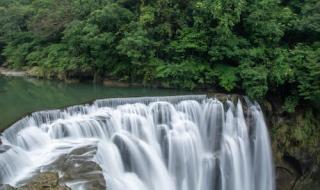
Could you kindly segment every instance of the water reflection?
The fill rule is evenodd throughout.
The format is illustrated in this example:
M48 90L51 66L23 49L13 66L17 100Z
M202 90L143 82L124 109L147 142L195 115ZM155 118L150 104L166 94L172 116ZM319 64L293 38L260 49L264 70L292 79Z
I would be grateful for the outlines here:
M73 83L69 84L61 82L44 80L40 80L32 78L10 77L4 77L0 76L0 131L7 127L12 123L27 114L39 110L52 109L78 104L86 103L99 98L123 97L144 96L160 96L173 95L190 94L190 92L165 89L155 89L131 87L127 88L121 87L109 87L102 85L96 85L89 83Z

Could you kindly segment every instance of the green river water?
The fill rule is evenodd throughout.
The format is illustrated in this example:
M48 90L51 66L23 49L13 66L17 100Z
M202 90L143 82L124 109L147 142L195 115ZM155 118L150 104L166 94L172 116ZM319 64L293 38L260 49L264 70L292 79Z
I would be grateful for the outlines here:
M166 89L143 88L139 87L111 87L100 84L84 83L74 83L70 84L62 82L55 81L41 80L32 78L16 77L8 77L0 76L0 132L24 116L35 111L62 108L67 106L88 103L94 100L104 98L125 97L148 96L161 96L174 95L191 94L191 92L185 91Z

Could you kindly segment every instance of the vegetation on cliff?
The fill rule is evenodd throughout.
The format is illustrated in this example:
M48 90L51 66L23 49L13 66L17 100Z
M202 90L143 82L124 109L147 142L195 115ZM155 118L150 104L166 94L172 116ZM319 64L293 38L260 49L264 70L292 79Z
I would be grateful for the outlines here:
M289 115L283 115L275 113L272 114L271 118L273 145L274 155L276 163L278 182L278 189L285 190L293 189L300 190L306 189L315 190L320 187L320 182L319 178L320 170L320 151L319 146L320 132L319 125L320 127L320 122L318 118L320 118L320 114L311 108L299 108L296 112Z

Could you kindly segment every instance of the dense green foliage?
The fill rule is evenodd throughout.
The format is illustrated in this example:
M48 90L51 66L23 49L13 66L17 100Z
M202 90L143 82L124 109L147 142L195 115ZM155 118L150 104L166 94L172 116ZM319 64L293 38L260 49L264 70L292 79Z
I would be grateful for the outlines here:
M314 101L320 99L320 1L315 0L162 0L0 0L0 47L7 63L13 67L39 67L49 76L59 76L68 77L76 73L90 75L95 81L105 77L132 82L159 83L163 86L186 88L219 88L229 91L244 92L252 98L262 98L271 93L283 99L285 109L290 112L302 101Z

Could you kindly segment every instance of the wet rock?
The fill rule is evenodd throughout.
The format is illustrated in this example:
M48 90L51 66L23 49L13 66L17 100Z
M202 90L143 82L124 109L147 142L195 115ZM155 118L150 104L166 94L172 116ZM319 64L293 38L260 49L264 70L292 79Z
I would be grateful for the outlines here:
M290 189L300 190L309 189L307 190L319 189L320 185L320 163L319 134L319 121L312 119L313 116L304 109L290 115L280 115L281 111L272 110L272 117L270 120L270 126L272 126L271 133L273 145L272 144L276 168L277 185L277 189L282 190L292 190Z
M210 93L212 92L208 93L207 92L207 96L210 98L215 98L222 102L226 102L228 100L232 100L230 101L235 102L239 99L243 99L243 97L241 95L237 94L233 94L217 93Z
M15 190L17 189L7 184L3 184L5 185L0 185L0 190Z
M284 167L277 167L276 170L276 174L277 186L279 190L288 190L292 189L293 186L297 179L297 177L293 171L291 171L291 169Z
M44 170L58 171L61 173L60 182L67 184L71 187L81 185L82 188L87 189L93 190L98 189L106 189L106 184L101 167L96 163L92 161L96 153L97 149L96 145L89 145L75 149L68 154L62 156L51 164L43 168Z
M7 145L4 145L0 144L0 154L5 152L9 150L11 147Z
M62 155L56 160L49 164L40 168L28 177L20 181L17 188L12 187L8 185L0 185L0 190L62 190L79 189L79 188L91 190L99 190L106 189L106 184L101 167L93 161L97 151L97 147L96 143L91 143L74 149L70 152L66 154ZM2 145L0 147L5 151L11 147Z
M286 164L291 170L294 175L294 178L292 179L282 176L282 178L278 179L279 185L279 186L283 184L283 187L287 186L283 183L286 182L286 184L291 184L292 188L289 189L293 189L300 190L306 189L311 190L315 189L319 189L320 185L320 177L319 179L320 170L318 162L317 157L316 155L311 155L309 150L303 148L295 149L297 148L292 148L285 152L282 158L282 161L286 163Z
M0 186L0 190L71 190L70 188L65 185L61 184L60 183L58 174L54 172L43 172L45 173L41 173L34 177L26 184L20 187L18 187L16 188L9 185L6 185Z
M17 188L17 190L71 190L70 188L65 185L60 185L59 182L59 177L57 173L51 172L44 172L46 173L42 173L37 176L27 184L21 187Z
M303 189L314 190L319 189L320 185L319 176L319 168L317 164L313 162L307 164L302 156L303 154L293 156L286 153L281 160L276 160L277 167L276 168L276 172L277 188L280 190L293 190L291 189L300 190L305 190Z

